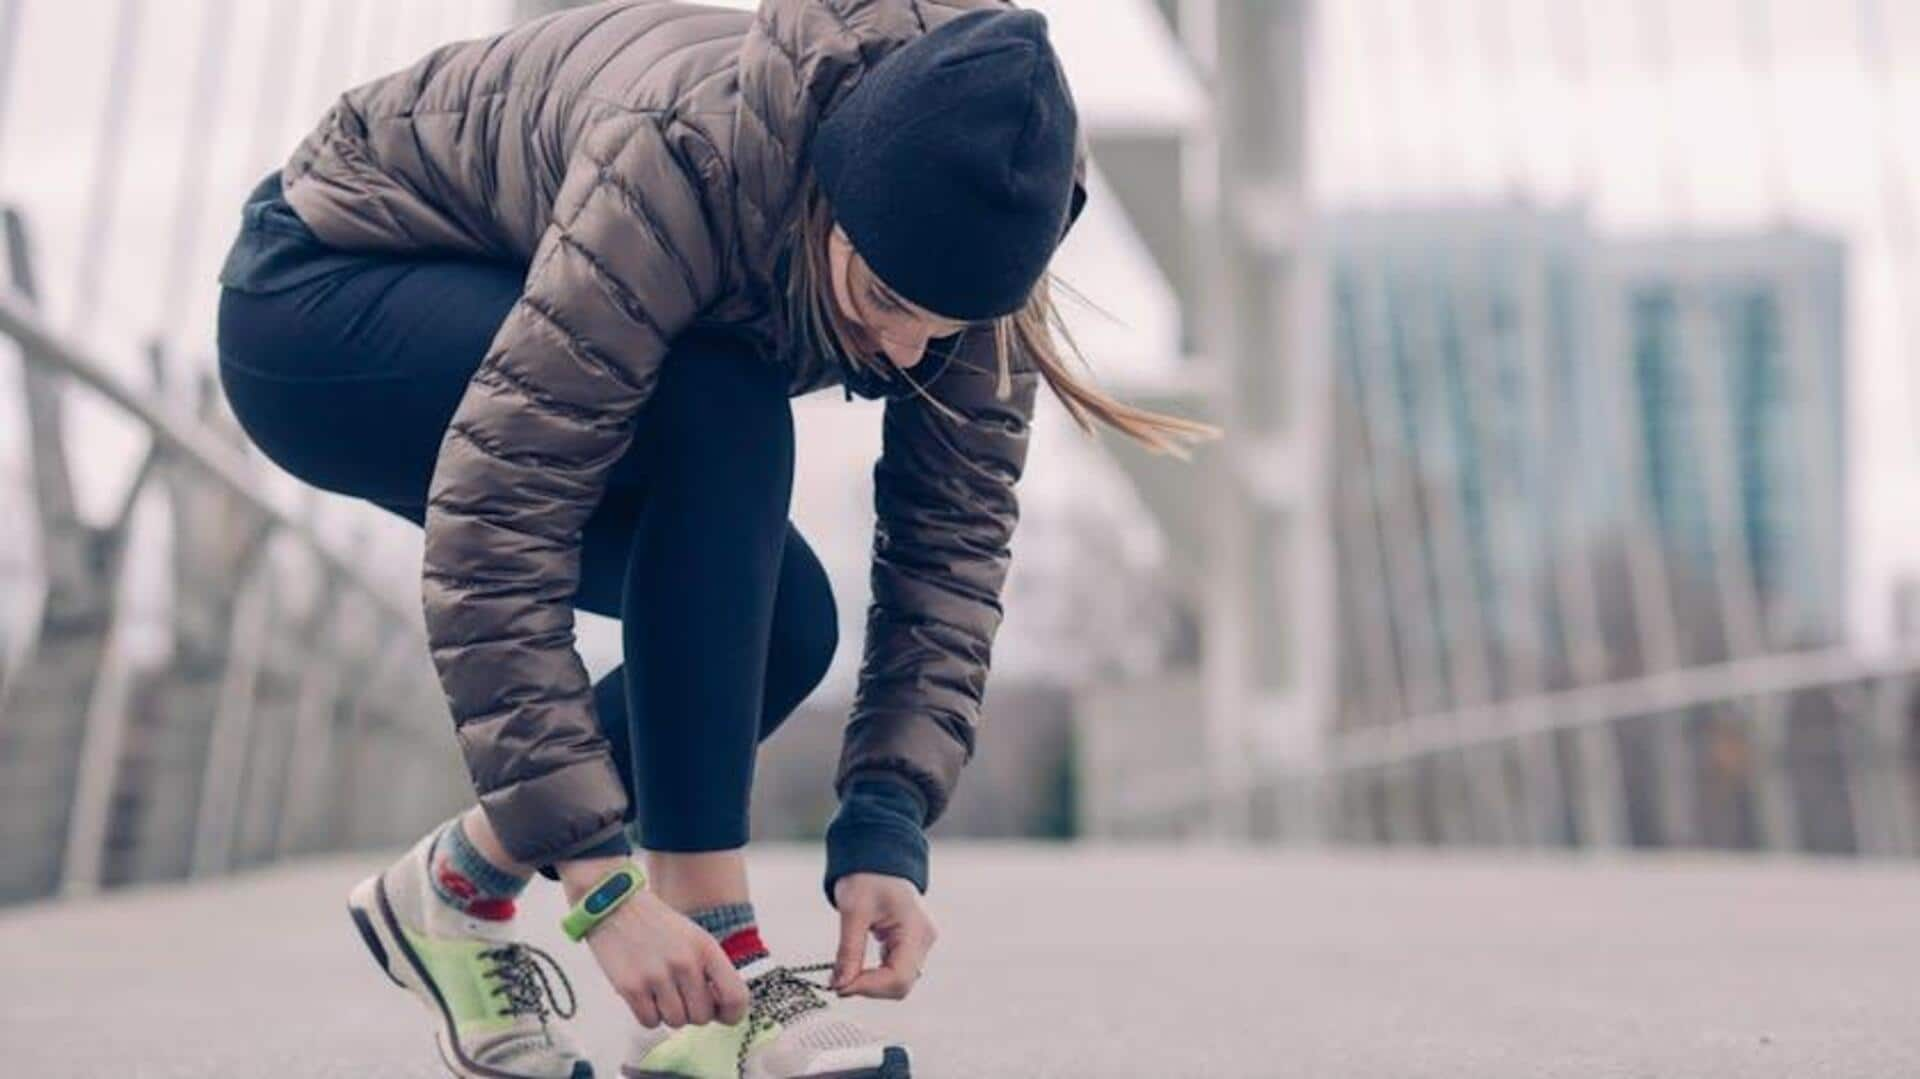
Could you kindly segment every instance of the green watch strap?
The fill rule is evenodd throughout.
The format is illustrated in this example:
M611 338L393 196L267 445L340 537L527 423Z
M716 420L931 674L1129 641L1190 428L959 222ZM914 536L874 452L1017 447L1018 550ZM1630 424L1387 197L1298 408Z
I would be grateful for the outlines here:
M607 872L569 911L562 920L562 929L571 940L580 941L596 925L610 914L613 909L646 886L647 880L644 872L636 862L629 860Z

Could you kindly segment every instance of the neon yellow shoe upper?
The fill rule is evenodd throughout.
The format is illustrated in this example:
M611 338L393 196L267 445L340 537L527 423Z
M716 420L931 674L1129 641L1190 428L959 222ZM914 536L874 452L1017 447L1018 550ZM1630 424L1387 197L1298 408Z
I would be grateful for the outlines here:
M431 832L395 862L357 887L350 902L390 976L422 1002L435 1017L436 1039L443 1060L460 1074L480 1073L536 1079L581 1079L592 1076L592 1067L560 1024L578 1009L571 984L552 954L520 940L514 922L475 918L437 898L428 880ZM563 1007L547 969L559 980L567 1001Z
M662 1035L636 1057L629 1055L627 1068L630 1074L635 1071L651 1079L655 1077L678 1079L735 1079L739 1076L743 1042L747 1041L749 1021L736 1024L711 1023L685 1026L678 1029L660 1027L646 1033ZM746 1046L747 1053L778 1033L776 1023L771 1029L761 1028Z
M537 1034L539 1018L550 1005L558 1017L570 1018L577 1003L572 1002L564 1012L553 999L552 986L535 958L540 957L559 969L552 956L535 946L518 942L502 942L480 938L437 938L402 927L411 948L428 969L463 1041L523 1028Z

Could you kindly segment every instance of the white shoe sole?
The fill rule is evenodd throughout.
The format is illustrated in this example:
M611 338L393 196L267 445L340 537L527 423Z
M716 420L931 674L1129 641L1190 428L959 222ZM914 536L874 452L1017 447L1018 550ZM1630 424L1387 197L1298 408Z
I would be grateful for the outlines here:
M810 1073L803 1079L912 1079L908 1051L901 1046L889 1046L884 1049L882 1063L876 1067L863 1067ZM622 1079L685 1079L672 1073L640 1068L631 1064L623 1064L620 1073ZM750 1066L746 1079L759 1079L764 1073Z

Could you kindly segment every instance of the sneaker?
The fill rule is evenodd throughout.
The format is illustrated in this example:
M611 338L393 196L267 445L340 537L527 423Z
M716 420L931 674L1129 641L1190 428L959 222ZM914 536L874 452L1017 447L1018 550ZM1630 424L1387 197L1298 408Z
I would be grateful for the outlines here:
M550 953L515 939L511 922L477 919L440 901L429 883L429 855L438 827L415 843L399 860L354 886L348 904L350 916L373 958L392 981L424 1003L435 1019L435 1042L443 1064L456 1076L492 1079L591 1079L594 1070L572 1041L549 1019L549 1003L558 1018L571 1018L577 1006L570 983ZM560 1009L550 981L536 959L545 959L565 986L568 1006Z
M830 987L799 976L807 972L832 970L833 962L796 967L778 966L763 956L740 969L752 998L748 1018L737 1024L712 1023L679 1027L640 1027L631 1038L620 1075L627 1079L911 1079L907 1048L887 1042L861 1025L833 1012Z

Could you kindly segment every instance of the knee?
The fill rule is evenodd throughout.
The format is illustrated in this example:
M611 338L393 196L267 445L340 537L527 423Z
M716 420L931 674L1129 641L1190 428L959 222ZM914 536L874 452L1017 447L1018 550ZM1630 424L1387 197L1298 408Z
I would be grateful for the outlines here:
M838 613L823 574L816 588L808 589L808 598L800 604L797 616L777 618L767 666L767 680L761 738L769 737L822 682L831 666L839 643Z
M782 665L793 671L798 690L797 697L802 699L822 682L831 666L839 643L837 612L834 608L829 594L824 608L789 629L781 646L787 654L787 662Z
M691 330L678 338L665 360L652 395L639 417L633 448L616 466L611 481L659 490L683 480L737 498L764 493L782 502L790 488L794 456L794 428L785 375L743 338Z
M719 446L736 446L772 437L791 442L791 412L784 373L742 337L691 330L678 339L665 361L655 395L661 406L661 423L674 430L676 441L691 440Z

